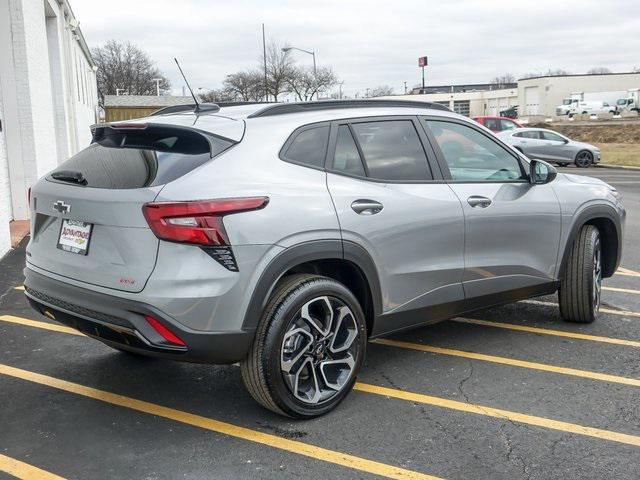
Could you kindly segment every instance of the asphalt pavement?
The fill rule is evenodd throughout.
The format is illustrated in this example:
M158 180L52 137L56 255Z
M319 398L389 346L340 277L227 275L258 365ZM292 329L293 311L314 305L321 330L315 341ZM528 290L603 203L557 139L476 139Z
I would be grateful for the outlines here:
M498 307L368 344L368 356L355 390L333 413L312 421L290 421L260 408L244 391L238 367L195 365L141 358L117 352L35 313L26 303L21 288L24 243L0 262L0 478L69 479L195 479L369 478L502 480L525 479L639 479L640 471L640 171L570 168L560 170L600 177L621 190L628 213L622 269L605 283L603 313L598 321L588 326L562 323L554 295Z

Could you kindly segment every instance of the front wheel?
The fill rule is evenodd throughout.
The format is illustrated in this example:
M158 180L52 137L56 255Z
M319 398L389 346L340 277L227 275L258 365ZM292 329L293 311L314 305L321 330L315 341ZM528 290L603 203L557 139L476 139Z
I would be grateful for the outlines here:
M599 230L594 225L584 225L580 231L570 251L565 268L565 272L559 288L559 303L561 316L566 322L591 323L597 318L601 301L602 263L602 254Z
M364 360L367 334L363 311L354 295L342 284L332 279L314 275L298 274L285 278L275 289L262 315L252 347L246 360L241 363L242 376L245 386L254 399L263 406L277 413L296 418L311 418L327 413L338 405L352 389L358 372Z
M592 164L593 160L593 155L590 151L586 150L581 150L576 156L575 160L575 164L577 167L584 168L588 167Z

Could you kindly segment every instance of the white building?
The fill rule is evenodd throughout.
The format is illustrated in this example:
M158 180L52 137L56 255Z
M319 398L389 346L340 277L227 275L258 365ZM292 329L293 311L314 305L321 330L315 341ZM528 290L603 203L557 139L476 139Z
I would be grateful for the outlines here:
M456 112L470 117L481 116L499 116L501 112L518 103L518 89L516 84L510 84L497 89L495 85L487 84L475 84L473 85L457 85L425 87L426 93L420 93L405 95L396 95L388 98L430 102L441 104ZM421 92L422 88L416 90Z
M70 6L67 0L0 0L0 257L10 249L9 221L28 219L27 189L40 177L89 143L91 138L89 126L97 121L97 93L95 68L89 51Z
M640 73L612 73L608 74L585 74L554 76L544 76L518 80L518 103L520 116L528 116L535 115L554 116L556 106L561 105L564 98L568 98L573 93L581 92L585 93L615 91L621 91L640 87Z

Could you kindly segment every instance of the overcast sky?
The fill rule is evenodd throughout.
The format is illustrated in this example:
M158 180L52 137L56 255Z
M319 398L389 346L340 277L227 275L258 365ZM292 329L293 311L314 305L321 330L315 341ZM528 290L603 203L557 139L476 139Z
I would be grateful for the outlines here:
M193 87L219 88L227 74L257 65L262 51L261 23L265 22L267 38L316 52L318 65L331 65L344 83L344 91L351 95L382 84L392 85L396 93L402 93L404 80L411 87L422 81L416 58L428 55L427 84L488 82L494 76L509 72L516 76L559 68L580 74L592 67L603 66L615 71L627 71L640 64L640 3L636 0L538 0L534 1L502 0L369 0L291 1L135 0L69 0L90 48L113 39L133 42L147 52L169 78L178 93L183 85L172 59L178 57ZM295 52L297 62L311 64L311 56Z

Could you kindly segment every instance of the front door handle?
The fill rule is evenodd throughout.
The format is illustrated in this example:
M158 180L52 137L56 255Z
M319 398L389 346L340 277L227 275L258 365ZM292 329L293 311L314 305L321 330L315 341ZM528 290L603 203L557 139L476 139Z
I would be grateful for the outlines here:
M486 197L480 196L470 196L467 200L468 204L472 207L486 208L487 207L491 205L492 201L492 200Z
M382 204L373 200L364 199L360 199L355 201L351 204L351 208L357 213L361 215L373 215L379 213L383 208Z

